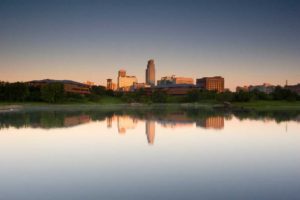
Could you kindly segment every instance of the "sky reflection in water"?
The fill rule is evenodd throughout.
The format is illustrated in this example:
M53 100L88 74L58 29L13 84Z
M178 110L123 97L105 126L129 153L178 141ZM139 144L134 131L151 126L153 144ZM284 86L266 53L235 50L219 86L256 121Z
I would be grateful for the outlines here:
M28 111L13 113L0 113L0 155L1 159L0 172L0 199L187 199L299 199L300 171L300 155L299 113L295 112L232 113L203 110L173 109L159 109L146 110L66 111Z

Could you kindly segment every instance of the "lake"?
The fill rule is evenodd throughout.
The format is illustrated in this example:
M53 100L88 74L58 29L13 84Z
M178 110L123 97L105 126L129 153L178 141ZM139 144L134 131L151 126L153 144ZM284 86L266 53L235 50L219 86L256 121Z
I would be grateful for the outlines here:
M60 200L129 199L250 199L300 199L300 111L231 111L182 106L156 106L146 107L142 106L102 107L59 107L32 108L0 113L0 199L7 200L45 200Z

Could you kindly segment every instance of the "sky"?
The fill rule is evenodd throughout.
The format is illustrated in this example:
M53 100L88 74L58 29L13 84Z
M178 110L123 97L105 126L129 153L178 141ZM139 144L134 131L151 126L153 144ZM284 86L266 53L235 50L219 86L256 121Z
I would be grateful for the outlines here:
M233 90L237 85L261 84L265 82L277 85L283 85L287 79L289 84L296 84L300 82L300 1L296 0L226 0L180 0L102 0L97 1L85 0L55 0L49 1L39 0L0 0L0 81L28 81L48 78L55 79L67 79L82 82L89 80L105 86L107 78L112 78L116 82L118 69L126 69L128 75L136 75L139 82L145 82L145 69L149 59L155 59L157 80L163 76L172 75L197 78L219 75L225 77L225 87Z

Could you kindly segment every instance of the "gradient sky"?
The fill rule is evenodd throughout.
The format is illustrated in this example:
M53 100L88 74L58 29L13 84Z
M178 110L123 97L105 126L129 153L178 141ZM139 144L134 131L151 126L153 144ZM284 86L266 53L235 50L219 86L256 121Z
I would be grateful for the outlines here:
M172 0L133 0L80 1L76 0L64 1L60 0L44 1L0 0L0 80L7 81L24 81L47 78L58 79L69 79L82 82L89 80L99 84L105 84L107 78L112 78L116 81L117 71L122 68L127 70L128 75L136 75L140 83L145 81L145 70L148 59L153 58L156 64L156 79L168 75L186 76L196 78L207 76L221 75L225 77L225 87L233 89L238 85L259 84L266 82L283 85L287 79L291 85L300 82L300 1L296 0L266 0L232 1L214 0L200 1L184 0L180 1Z

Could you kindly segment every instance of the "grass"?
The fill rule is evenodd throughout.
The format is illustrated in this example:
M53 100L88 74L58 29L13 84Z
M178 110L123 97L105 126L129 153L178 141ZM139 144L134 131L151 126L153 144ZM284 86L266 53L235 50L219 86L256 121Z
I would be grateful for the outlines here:
M124 103L120 98L108 96L103 96L105 97L101 97L99 101L100 104L119 104Z
M300 101L251 101L249 102L237 102L232 104L239 107L240 107L252 109L259 110L300 110Z
M50 106L64 105L66 106L79 105L83 105L87 106L91 105L95 106L96 105L107 105L126 104L121 98L108 96L105 96L93 102L91 101L74 101L66 102L55 104L51 104L43 102L0 102L0 110L7 109L13 106L29 107ZM236 108L243 108L257 110L300 110L300 101L292 101L294 102L288 101L251 101L249 102L234 102L233 105ZM220 103L213 100L202 101L195 103L181 103L175 100L179 100L177 97L172 99L168 99L168 103L163 103L163 105L172 104L176 105L182 104L186 105L212 107Z

